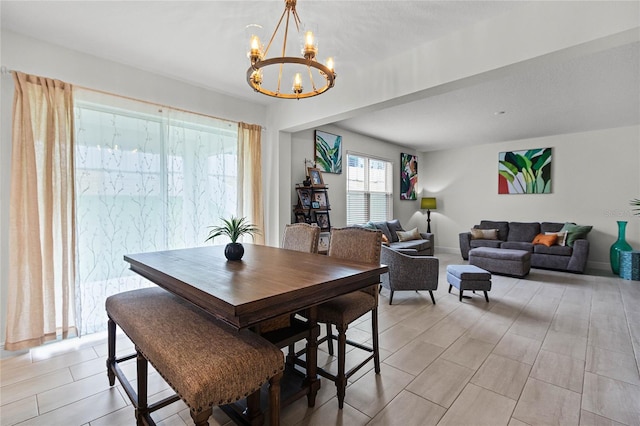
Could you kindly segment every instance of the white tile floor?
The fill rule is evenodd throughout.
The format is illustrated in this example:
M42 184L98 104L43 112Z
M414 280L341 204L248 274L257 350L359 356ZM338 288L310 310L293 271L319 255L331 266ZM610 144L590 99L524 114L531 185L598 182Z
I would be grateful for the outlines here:
M398 292L394 297L394 305L388 306L388 292L382 291L379 313L382 372L377 376L370 365L353 376L348 387L344 410L338 410L334 384L324 381L314 408L308 408L305 400L300 400L283 410L282 417L285 425L546 425L640 425L640 282L620 280L605 272L577 275L533 269L525 279L494 276L488 305L481 294L459 303L455 288L449 295L444 270L447 264L461 263L458 255L438 255L441 261L440 285L436 295L437 306L432 305L428 293ZM120 386L110 388L105 374L106 334L100 334L43 346L24 353L4 353L0 365L0 425L134 425L133 409ZM159 426L192 424L185 405L177 402L153 414ZM371 338L368 318L364 318L348 330L351 338L365 342ZM155 372L150 375L150 393L157 400L172 391ZM230 424L229 419L217 409L210 420L211 425ZM318 361L331 367L335 360L322 347ZM118 343L118 350L125 354L133 349L123 336ZM348 365L357 363L362 354L357 350L348 352ZM130 364L123 367L130 378L135 376L135 366Z

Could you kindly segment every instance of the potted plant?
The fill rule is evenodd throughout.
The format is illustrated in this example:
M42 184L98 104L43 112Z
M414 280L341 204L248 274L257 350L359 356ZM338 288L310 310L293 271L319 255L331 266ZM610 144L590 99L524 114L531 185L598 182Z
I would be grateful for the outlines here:
M640 199L634 199L630 201L630 205L637 207L640 207ZM640 215L640 208L634 208L636 209L632 209L634 215Z
M260 232L258 228L253 224L247 222L246 217L239 218L232 216L229 220L221 218L223 224L218 226L210 226L211 229L207 238L205 241L212 240L216 237L224 235L228 237L231 241L225 248L225 257L229 260L240 260L244 253L244 248L241 243L237 243L237 239L243 235L249 235L253 238L255 234Z

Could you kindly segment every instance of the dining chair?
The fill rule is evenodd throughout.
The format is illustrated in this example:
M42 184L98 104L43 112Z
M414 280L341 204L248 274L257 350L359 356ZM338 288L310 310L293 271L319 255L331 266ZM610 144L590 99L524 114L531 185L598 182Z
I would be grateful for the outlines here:
M336 384L339 409L343 409L347 381L349 377L373 359L376 374L380 373L377 308L378 304L377 284L364 289L353 292L336 298L317 306L317 322L326 324L327 335L318 341L318 345L327 340L329 354L333 355L333 340L337 340L338 348L338 371L336 376L321 368L318 369L320 375L332 381ZM379 265L382 239L382 231L356 227L332 228L331 233L328 255L360 262ZM348 325L371 311L372 333L373 343L372 347L348 340L346 336ZM373 353L360 363L345 373L346 344ZM332 326L336 327L338 334L334 336Z
M320 227L304 223L286 224L285 227L282 242L282 248L296 251L313 253L317 253L320 233Z
M304 223L285 224L282 241L282 248L301 252L318 253L318 248L320 229L318 226ZM288 327L291 322L291 315L287 314L262 322L260 326L260 333L270 332L280 328ZM293 345L289 345L289 352L293 354Z

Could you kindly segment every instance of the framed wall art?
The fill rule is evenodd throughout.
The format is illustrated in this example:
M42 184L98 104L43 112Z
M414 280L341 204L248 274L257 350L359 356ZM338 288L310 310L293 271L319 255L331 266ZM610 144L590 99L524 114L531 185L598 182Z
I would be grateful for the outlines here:
M324 172L329 173L342 174L342 138L341 136L317 130L314 133L315 145L315 160L317 168Z
M539 148L526 150L499 152L498 173L498 194L536 194L551 193L551 176L552 148Z
M418 177L418 159L416 155L401 153L400 187L400 200L417 200L416 188Z

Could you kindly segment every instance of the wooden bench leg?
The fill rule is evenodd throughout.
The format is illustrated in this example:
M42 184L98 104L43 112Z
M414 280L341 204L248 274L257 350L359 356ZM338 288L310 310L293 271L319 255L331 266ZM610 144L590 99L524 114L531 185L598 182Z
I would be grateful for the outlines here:
M111 367L115 365L116 341L116 324L110 317L108 320L108 357L106 362L109 385L112 386L115 384L115 374Z
M278 426L280 421L280 407L281 403L280 400L281 394L280 387L281 389L280 383L283 373L279 373L271 378L269 381L269 399L270 421L270 426Z
M208 408L198 413L194 413L194 412L190 410L190 414L192 419L194 422L195 426L208 426L208 420L209 418L212 414L212 408Z
M146 424L145 417L149 415L148 409L147 392L147 379L148 367L147 360L136 347L137 375L137 405L135 413L137 425L141 426Z
M488 304L489 301L488 295L487 291L484 291L484 293L485 299Z

